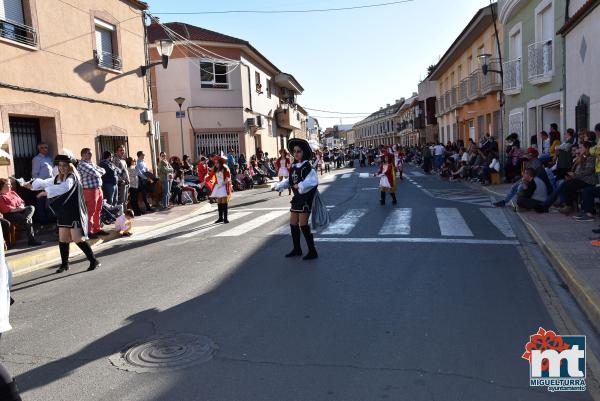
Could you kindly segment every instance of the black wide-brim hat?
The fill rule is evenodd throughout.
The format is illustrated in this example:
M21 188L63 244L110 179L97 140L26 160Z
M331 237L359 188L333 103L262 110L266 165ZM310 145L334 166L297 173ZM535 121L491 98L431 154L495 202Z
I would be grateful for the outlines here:
M298 146L299 147L303 150L303 156L304 160L308 160L312 159L313 155L313 153L312 149L310 145L307 140L297 138L293 138L288 141L287 147L289 152L293 155L293 151L294 147Z
M54 160L54 165L57 166L61 162L68 163L76 165L77 164L77 160L67 155L57 155Z

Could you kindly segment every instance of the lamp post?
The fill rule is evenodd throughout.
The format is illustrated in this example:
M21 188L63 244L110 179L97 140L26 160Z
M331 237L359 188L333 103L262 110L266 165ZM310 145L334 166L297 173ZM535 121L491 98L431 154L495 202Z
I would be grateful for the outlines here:
M179 114L180 124L180 128L182 152L181 157L183 161L184 151L184 144L183 127L182 106L186 99L182 97L178 97L173 100L178 104L180 113Z

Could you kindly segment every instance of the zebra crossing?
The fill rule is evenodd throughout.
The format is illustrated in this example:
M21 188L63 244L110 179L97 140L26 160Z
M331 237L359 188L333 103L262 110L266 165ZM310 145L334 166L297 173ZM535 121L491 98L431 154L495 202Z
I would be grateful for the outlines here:
M492 200L489 195L483 194L479 191L466 188L446 189L436 189L428 188L427 191L431 196L436 198L481 206L491 206Z
M516 245L520 244L503 209L480 208L478 213L469 212L469 216L465 216L458 208L440 207L432 210L431 217L436 223L439 235L432 238L413 237L415 226L422 229L423 221L416 214L414 208L392 208L379 227L374 228L372 233L365 233L365 227L371 226L362 224L370 219L382 217L379 210L375 211L363 208L351 208L332 219L330 225L323 229L315 230L316 241L323 242L392 243L396 242L415 243L450 243ZM210 223L216 216L210 214L196 220L198 226L174 237L189 240L196 239L251 236L256 237L267 237L288 236L290 231L287 220L288 208L258 208L254 209L230 210L229 219L232 224L227 225ZM470 224L481 224L481 218L495 227L496 231L487 236L496 238L477 238Z

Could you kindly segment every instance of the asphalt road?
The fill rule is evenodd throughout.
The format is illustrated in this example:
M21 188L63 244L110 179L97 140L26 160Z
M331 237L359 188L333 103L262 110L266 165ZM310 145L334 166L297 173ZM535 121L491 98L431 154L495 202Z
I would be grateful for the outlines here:
M529 364L521 358L525 343L538 327L553 328L554 323L531 278L520 250L521 236L499 209L491 209L461 184L415 175L399 184L397 206L378 204L377 179L359 175L367 170L356 170L323 179L321 190L334 224L316 235L320 259L310 262L282 258L292 247L286 226L289 197L262 190L244 193L235 198L231 208L231 224L214 226L214 213L165 230L155 236L135 237L101 253L102 269L85 273L86 262L74 263L68 274L59 276L46 271L19 278L12 293L17 301L10 312L13 330L2 337L2 358L19 382L25 401L44 400L292 401L411 400L589 400L589 394L551 393L542 388L529 388ZM180 368L145 371L119 366L119 351L138 341L178 334L201 336L196 344L175 344L167 349L142 353L144 361L181 361ZM191 361L199 355L205 357L210 339L216 347L211 359L202 363Z

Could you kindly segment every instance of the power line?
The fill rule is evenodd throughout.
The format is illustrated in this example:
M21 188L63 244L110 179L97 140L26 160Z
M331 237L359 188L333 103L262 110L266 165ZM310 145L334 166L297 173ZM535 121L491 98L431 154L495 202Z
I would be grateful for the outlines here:
M364 112L366 113L360 112L346 112L330 111L317 109L306 107L303 106L304 109L314 111L325 113L330 113L338 115L369 115L373 113L374 112Z
M345 11L361 9L391 6L416 1L414 0L402 0L398 1L382 3L347 7L320 9L290 10L238 10L216 11L181 12L158 12L152 14L161 15L197 15L220 14L274 14L311 13L324 12Z

